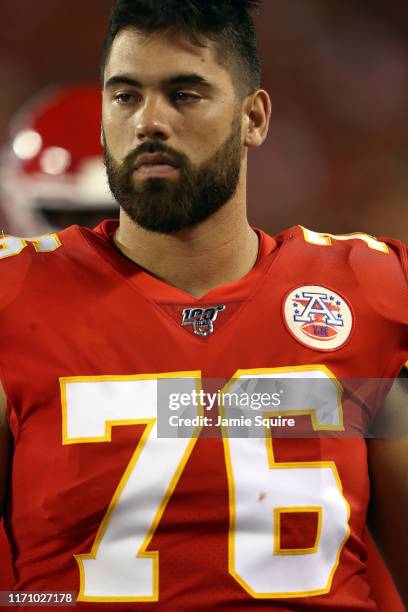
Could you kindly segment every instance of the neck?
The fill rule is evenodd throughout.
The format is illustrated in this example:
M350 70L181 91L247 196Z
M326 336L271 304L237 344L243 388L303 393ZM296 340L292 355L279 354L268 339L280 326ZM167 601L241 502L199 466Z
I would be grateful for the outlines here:
M137 225L121 210L120 223L114 239L117 248L128 258L162 280L196 297L200 297L215 287L237 281L250 271L256 262L258 251L258 237L249 225L246 214L244 191L242 186L228 203L208 219L194 227L183 230L175 234L167 235L150 232Z

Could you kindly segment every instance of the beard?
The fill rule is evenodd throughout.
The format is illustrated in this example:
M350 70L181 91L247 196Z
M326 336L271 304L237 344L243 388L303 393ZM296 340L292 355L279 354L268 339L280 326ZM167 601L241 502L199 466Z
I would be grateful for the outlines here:
M226 204L235 194L240 176L242 150L241 139L241 119L237 115L232 125L230 134L225 141L208 160L197 166L193 165L186 155L171 148L158 141L151 141L144 143L128 154L120 164L114 161L104 140L104 160L111 192L123 210L136 224L149 231L165 234L171 234L196 225L212 215ZM166 153L179 169L178 179L150 178L134 180L135 162L139 156L148 153Z

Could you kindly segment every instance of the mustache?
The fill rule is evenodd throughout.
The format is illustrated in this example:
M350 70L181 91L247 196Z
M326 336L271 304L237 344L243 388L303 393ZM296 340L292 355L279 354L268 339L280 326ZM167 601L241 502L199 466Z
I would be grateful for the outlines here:
M160 153L165 154L174 161L177 166L181 168L189 165L189 159L183 154L170 147L169 147L159 142L152 141L143 143L128 153L122 163L122 167L128 171L132 171L135 163L141 155L146 154Z

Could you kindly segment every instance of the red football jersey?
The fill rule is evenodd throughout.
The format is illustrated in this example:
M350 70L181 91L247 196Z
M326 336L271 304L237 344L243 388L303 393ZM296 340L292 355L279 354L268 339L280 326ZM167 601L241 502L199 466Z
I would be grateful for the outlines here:
M31 241L10 237L1 240L1 377L8 399L8 416L15 443L11 480L11 496L5 523L11 546L17 591L75 591L78 595L77 609L195 611L261 609L282 611L373 610L366 573L366 550L363 539L369 490L366 449L363 433L375 410L362 401L347 408L337 379L394 377L408 357L406 329L407 309L406 252L400 244L360 235L335 237L294 227L274 239L260 232L260 252L256 266L241 280L218 288L197 299L149 274L122 255L111 240L117 224L109 220L93 231L78 226ZM180 400L179 388L190 397L213 384L208 379L222 379L222 388L241 393L255 378L264 385L275 379L314 378L328 380L334 391L321 411L306 397L292 396L293 406L268 408L260 416L297 415L307 428L333 432L333 436L295 438L277 437L263 425L264 436L235 436L227 423L219 436L205 435L208 423L202 421L184 437L160 435L159 395L172 390L171 398ZM205 415L217 420L215 408ZM340 436L345 427L354 435Z

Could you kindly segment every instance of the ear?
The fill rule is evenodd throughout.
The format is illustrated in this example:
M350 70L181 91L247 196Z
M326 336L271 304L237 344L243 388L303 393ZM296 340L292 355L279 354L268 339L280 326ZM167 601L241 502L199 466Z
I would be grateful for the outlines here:
M246 125L244 129L244 144L249 148L259 147L265 140L268 132L271 113L271 101L268 93L264 90L258 90L244 101L244 114L246 118Z

